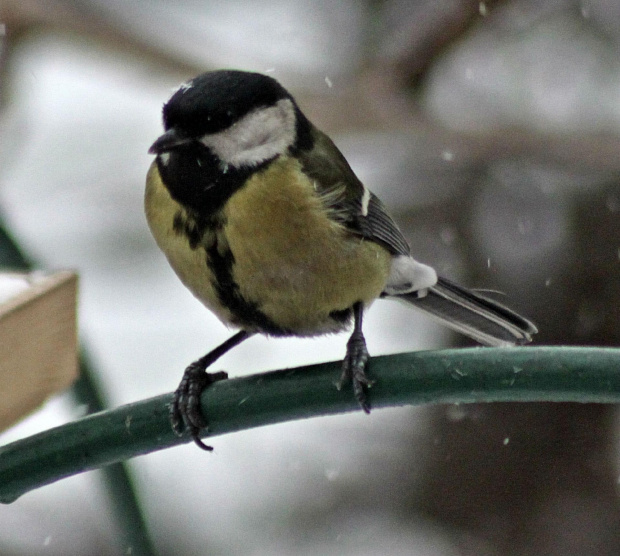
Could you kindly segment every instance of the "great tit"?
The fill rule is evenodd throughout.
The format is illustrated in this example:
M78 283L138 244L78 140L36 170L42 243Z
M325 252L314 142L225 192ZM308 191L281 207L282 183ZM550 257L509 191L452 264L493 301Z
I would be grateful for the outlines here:
M207 367L229 350L257 332L271 336L313 336L338 332L354 326L347 344L340 383L352 382L353 391L363 410L370 411L366 390L371 383L364 372L369 357L362 329L363 312L376 298L397 298L423 310L446 325L488 346L526 344L537 330L534 324L498 302L437 276L436 270L412 258L408 243L380 200L359 180L335 144L306 118L292 96L274 78L258 73L227 70L204 73L182 85L163 106L164 133L151 145L149 153L156 155L146 178L145 213L153 236L179 278L201 302L226 324L241 329L233 337L187 367L171 404L171 422L177 435L187 427L197 445L210 450L200 439L200 430L206 426L200 411L200 393L212 382L226 377L225 373L206 373Z

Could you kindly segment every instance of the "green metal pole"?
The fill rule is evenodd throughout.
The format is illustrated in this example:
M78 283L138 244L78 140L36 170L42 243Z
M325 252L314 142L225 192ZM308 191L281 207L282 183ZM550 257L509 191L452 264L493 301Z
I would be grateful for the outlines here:
M409 353L371 358L369 374L376 381L369 394L373 408L411 404L416 405L430 403L530 402L534 401L557 402L620 403L620 349L557 347L531 347L527 348L477 348ZM13 443L0 448L0 502L10 503L26 492L74 474L118 462L192 440L176 437L171 430L168 415L171 393L96 414ZM337 390L334 384L340 373L340 361L312 366L283 370L217 382L202 394L203 415L209 424L209 437L292 420L360 410L349 389Z

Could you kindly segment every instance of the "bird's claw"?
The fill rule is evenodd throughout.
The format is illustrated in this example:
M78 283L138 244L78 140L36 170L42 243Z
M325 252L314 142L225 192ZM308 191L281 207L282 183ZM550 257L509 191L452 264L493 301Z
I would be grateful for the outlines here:
M212 447L204 444L200 438L200 431L208 427L201 411L201 394L212 383L228 378L227 372L207 373L199 360L189 365L186 369L179 385L174 394L170 409L170 419L173 430L179 436L183 436L184 430L188 430L195 444L204 450L211 451Z
M354 395L364 412L370 413L370 405L365 391L375 383L366 376L365 370L369 357L364 336L361 332L352 335L347 344L347 350L342 367L342 374L337 386L339 391L345 383L351 381Z

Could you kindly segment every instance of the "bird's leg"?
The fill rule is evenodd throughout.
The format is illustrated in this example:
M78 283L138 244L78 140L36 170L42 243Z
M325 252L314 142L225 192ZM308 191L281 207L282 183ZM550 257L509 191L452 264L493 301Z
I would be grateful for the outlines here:
M365 368L369 357L364 336L362 330L363 303L358 302L353 305L354 323L354 329L347 343L347 348L346 355L343 361L342 372L341 378L338 384L339 390L345 382L351 381L354 394L361 407L366 413L370 413L370 405L367 399L366 390L374 383L365 375Z
M202 449L211 451L212 447L204 444L200 438L200 430L208 427L201 413L201 393L212 383L228 378L227 373L223 371L207 374L206 369L220 357L252 335L252 333L242 330L213 350L189 365L184 372L182 379L174 394L170 409L170 418L173 430L177 435L181 436L184 428L187 427L195 443Z

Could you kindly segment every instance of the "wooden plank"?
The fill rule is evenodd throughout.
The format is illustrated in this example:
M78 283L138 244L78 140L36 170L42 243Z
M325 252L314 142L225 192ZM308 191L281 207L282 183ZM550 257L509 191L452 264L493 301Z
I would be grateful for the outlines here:
M27 281L27 288L0 304L0 430L7 428L40 406L49 396L66 388L76 379L78 371L77 354L77 333L76 312L77 276L74 272L62 271L49 276L34 275L22 275ZM3 277L0 273L0 290ZM19 275L11 274L12 279Z

